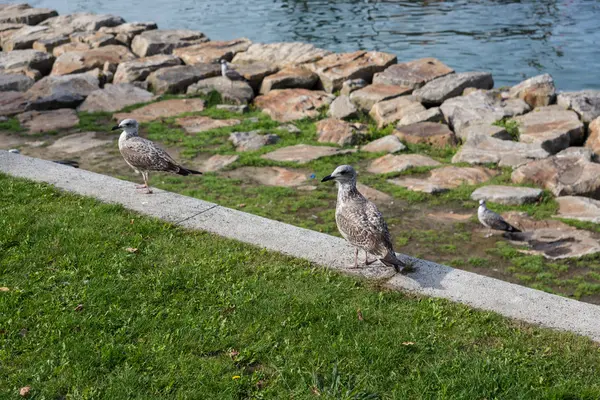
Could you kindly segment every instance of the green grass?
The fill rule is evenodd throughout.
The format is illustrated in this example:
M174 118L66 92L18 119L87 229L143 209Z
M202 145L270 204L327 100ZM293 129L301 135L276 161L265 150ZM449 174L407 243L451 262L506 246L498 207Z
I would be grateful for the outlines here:
M22 132L26 129L22 128L17 118L13 117L7 119L7 121L0 122L0 130L7 131L11 133L15 133Z
M34 399L148 399L181 398L214 399L317 399L597 399L600 395L600 348L587 339L513 322L497 315L444 301L382 290L365 281L340 275L298 260L200 232L193 232L110 205L60 192L48 186L0 176L2 187L0 229L1 286L10 290L0 292L0 398L18 398L19 387L30 385Z
M493 126L494 125L505 128L506 130L512 138L513 140L518 141L519 139L519 135L520 135L518 122L516 120L509 118L504 118L493 123Z

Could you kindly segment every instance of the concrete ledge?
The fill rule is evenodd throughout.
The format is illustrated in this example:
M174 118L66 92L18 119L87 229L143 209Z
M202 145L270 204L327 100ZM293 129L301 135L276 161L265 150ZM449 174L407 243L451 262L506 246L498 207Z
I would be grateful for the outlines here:
M353 270L345 268L353 261L353 249L342 239L231 209L197 199L159 190L153 195L146 195L136 192L132 183L106 176L0 150L0 172L36 181L49 183L59 188L81 195L90 196L105 202L120 204L129 209L189 228L202 230L310 261L346 273L384 281L386 286L393 289L411 291L430 296L444 298L477 308L496 312L505 316L555 329L574 332L600 342L600 306L584 303L427 261L400 255L402 259L414 263L416 272L405 275L395 274L393 270L380 265Z

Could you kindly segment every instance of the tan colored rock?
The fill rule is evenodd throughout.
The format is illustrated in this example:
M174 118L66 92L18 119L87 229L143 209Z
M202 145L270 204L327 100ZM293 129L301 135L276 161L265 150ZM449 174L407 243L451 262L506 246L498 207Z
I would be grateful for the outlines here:
M351 102L349 97L345 95L341 95L336 98L333 101L330 105L328 112L328 116L339 119L343 119L355 117L358 115L358 110L355 105Z
M383 101L392 99L410 93L411 89L407 87L391 85L373 84L352 92L349 99L355 104L358 109L368 113L376 103Z
M289 66L294 66L317 61L332 52L317 48L310 44L298 42L279 42L281 43L261 44L255 43L250 46L247 51L236 54L232 61L236 64L257 63L255 62L266 63L281 68Z
M145 57L160 54L171 54L176 49L202 43L207 42L208 38L201 32L183 29L179 30L166 30L158 29L156 30L147 30L134 37L131 43L131 49L138 57Z
M2 43L2 42L11 36L18 30L22 28L27 25L22 24L8 23L0 23L0 48Z
M118 66L114 76L114 83L130 83L136 81L141 81L146 79L150 73L163 68L181 65L181 60L173 55L166 55L160 54L152 56L140 58L125 62L120 63Z
M8 70L22 68L34 69L45 75L50 71L55 60L53 56L46 53L34 50L16 50L8 52L0 52L0 70Z
M40 25L56 28L67 29L71 31L96 31L103 27L111 27L120 25L125 23L124 19L118 16L107 14L81 13L70 14L62 15L47 19Z
M70 39L66 36L58 36L45 39L40 39L33 42L32 47L35 50L49 53L53 53L53 50L57 47L70 43Z
M50 18L58 15L57 11L45 8L33 8L29 7L25 8L13 7L0 10L0 23L21 23L29 25L36 25Z
M589 135L585 143L585 147L589 148L595 153L597 157L600 157L600 116L593 121L589 125L588 129L589 131Z
M408 62L396 64L389 67L384 71L376 74L373 79L373 83L404 86L416 89L421 87L431 80L445 76L455 71L435 58L423 58Z
M283 162L296 162L300 164L303 164L316 159L329 156L343 154L351 153L355 151L350 149L340 149L336 147L322 146L314 146L302 144L281 148L269 153L263 155L261 158Z
M503 127L484 123L469 125L465 128L459 131L457 135L463 142L467 141L469 137L479 135L483 135L498 139L505 140L513 140L512 136Z
M393 201L393 197L388 194L375 189L365 185L361 183L357 183L357 188L359 192L369 200L378 204L389 203Z
M279 89L299 88L312 89L315 85L319 77L314 73L305 68L299 67L287 67L274 74L265 77L260 87L260 93L265 94L272 90Z
M389 154L373 160L367 169L369 172L377 174L383 173L402 172L408 169L416 167L434 167L439 166L442 164L429 157L417 154L413 154L393 155Z
M157 94L173 94L186 93L188 87L201 80L214 77L220 75L220 67L215 64L198 64L194 65L183 65L161 68L149 74L146 80L149 84L153 92Z
M454 146L458 143L455 134L449 129L447 125L440 123L422 122L415 124L399 127L393 133L401 140L408 143L419 144L427 144L436 147L441 147Z
M236 104L247 104L251 102L254 97L254 92L251 86L246 81L233 81L221 76L209 78L200 80L196 83L188 87L187 94L208 94L214 91L218 92L223 100L228 102L232 102ZM197 67L195 66L185 66L188 67Z
M58 130L71 128L79 124L79 119L76 112L71 109L57 109L59 110L45 111L31 111L18 115L17 119L18 119L21 126L27 129L29 133L36 133L49 132Z
M562 196L555 199L559 206L558 217L596 223L600 224L600 201L585 197L575 196Z
M444 117L439 107L432 107L432 108L419 112L415 114L410 114L403 116L401 120L397 123L397 127L409 125L421 122L444 122Z
M131 118L136 119L139 123L152 121L161 118L173 117L183 113L192 112L198 112L204 110L205 104L202 99L172 99L158 102L136 109L131 112L114 114L113 119L120 121L124 119Z
M186 117L178 118L175 122L180 126L188 133L197 133L219 128L226 127L234 126L240 124L241 121L236 119L213 119L209 117L203 116L190 116Z
M321 91L312 91L305 89L283 89L281 90L273 90L265 95L258 96L254 102L257 108L268 114L273 119L279 122L288 122L305 118L316 118L319 114L319 109L332 102L333 96Z
M110 45L122 45L122 43L120 42L111 34L100 32L76 32L70 35L71 42L75 42L86 43L92 48L96 48L105 46Z
M296 187L306 182L307 178L306 174L285 168L277 167L242 167L227 173L227 177L246 180L250 180L258 183L262 185L288 187Z
M99 32L113 35L117 41L124 45L129 47L134 37L141 33L145 31L157 29L157 24L153 22L134 22L130 23L126 23L122 24L112 27L100 27Z
M33 26L25 25L20 28L15 30L11 30L9 34L3 35L1 44L4 51L31 49L34 42L41 40L49 39L57 37L68 38L68 35L64 32L57 32L49 27L41 26Z
M258 92L264 79L269 76L276 73L279 69L277 67L270 64L262 63L256 63L234 64L230 64L230 67L243 76L251 86L255 93L259 93Z
M90 50L91 46L85 43L78 42L74 43L70 42L54 47L52 50L52 54L57 58L66 53L71 52L77 52Z
M476 189L471 195L471 199L477 201L482 200L505 205L520 205L534 203L538 201L543 193L541 189L535 188L510 186L494 185L488 185Z
M27 100L25 93L14 91L8 91L6 92L2 92L2 96L0 96L0 116L11 116L25 111Z
M48 147L49 150L54 152L68 154L80 154L80 153L94 148L113 144L113 139L100 139L95 136L97 136L96 132L83 132L62 137L57 140Z
M432 170L427 178L420 178L402 177L395 179L389 180L389 182L406 188L413 191L423 192L433 194L441 193L460 186L464 184L469 185L476 185L487 181L499 173L485 168L477 167L468 167L464 168L452 166L447 166Z
M97 68L103 69L105 62L117 64L135 59L135 56L124 46L109 45L95 49L91 49L86 51L81 51L65 53L58 57L52 68L51 75L64 75L88 71Z
M376 153L378 152L395 153L406 149L406 147L400 140L397 136L393 135L388 135L373 141L366 145L361 147L361 151L372 152Z
M426 111L425 107L412 96L400 96L390 100L382 101L375 104L371 109L369 115L378 123L378 128L382 128L387 125L395 123L405 117L410 116Z
M358 123L349 123L339 119L329 118L320 121L316 123L316 129L319 142L326 143L334 143L343 146L356 144L364 134L366 130L366 125Z
M91 93L78 108L78 111L95 112L114 112L135 104L144 103L152 101L154 97L152 93L134 86L128 83L122 83L118 84L106 84L103 89L99 89Z
M173 51L173 55L182 59L184 63L190 65L202 63L206 64L213 63L217 63L222 59L230 62L237 53L246 51L252 43L249 39L243 38L226 41L213 41L176 49Z
M319 75L321 87L327 92L332 93L341 89L344 81L355 79L363 79L367 81L371 81L374 74L383 70L397 61L396 56L388 53L374 51L370 52L362 51L358 51L351 53L345 53L328 55L313 63L307 64L304 66Z
M212 156L208 159L202 163L200 170L204 172L212 172L221 170L227 167L235 162L239 159L239 155L217 155Z
M230 135L229 139L236 148L236 151L240 152L249 151L255 151L265 146L277 143L281 138L275 134L260 134L260 130L254 130L256 131L244 132L235 132Z
M509 96L513 98L518 98L524 100L532 108L548 106L554 102L556 98L556 90L552 76L548 74L543 74L528 79L512 87L509 92Z

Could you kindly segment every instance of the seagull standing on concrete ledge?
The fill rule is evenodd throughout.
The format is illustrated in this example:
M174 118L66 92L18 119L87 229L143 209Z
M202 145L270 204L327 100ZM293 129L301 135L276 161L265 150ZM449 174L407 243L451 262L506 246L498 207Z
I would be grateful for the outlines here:
M492 236L491 229L499 230L509 232L520 232L522 231L514 227L504 220L500 215L493 211L487 209L485 200L479 200L478 218L482 225L483 225L491 231L485 236L488 237Z
M393 266L397 272L401 272L406 265L398 259L394 251L387 225L382 215L375 205L364 197L356 188L356 181L357 175L354 169L348 165L341 165L336 168L331 175L324 177L321 182L335 180L338 185L338 193L335 216L338 229L345 239L356 248L353 268L357 268L359 248L365 251L365 266L377 260L368 261L368 253L375 255L382 263L389 267Z
M135 187L141 189L145 188L148 194L152 193L148 185L149 175L149 171L163 171L185 176L192 174L202 174L201 172L185 168L179 165L162 149L157 146L151 141L138 136L138 122L133 119L125 119L111 130L123 129L118 141L119 149L126 163L143 176L144 185Z
M229 69L227 61L221 58L220 62L221 66L221 70L222 76L226 78L230 81L231 85L232 87L233 85L233 81L246 81L246 80L241 74L234 70L233 69Z

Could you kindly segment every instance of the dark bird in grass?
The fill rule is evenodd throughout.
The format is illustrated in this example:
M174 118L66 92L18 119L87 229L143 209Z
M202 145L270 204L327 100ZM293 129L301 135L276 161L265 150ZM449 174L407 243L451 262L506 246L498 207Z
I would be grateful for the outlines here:
M149 171L158 171L169 172L185 176L192 174L202 174L201 172L185 168L172 159L167 152L162 149L149 140L139 137L138 132L138 122L133 119L125 119L118 125L112 128L112 130L123 129L118 142L119 149L126 163L134 169L137 173L141 173L145 184L135 188L142 189L146 189L148 194L152 193L148 185L149 175Z
M492 236L491 229L514 233L522 231L511 225L503 219L503 217L493 211L489 210L486 206L486 202L483 199L479 201L478 218L481 224L490 230L486 237Z

